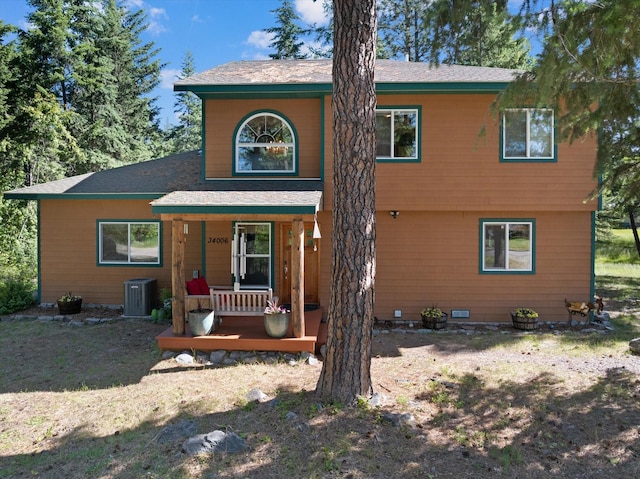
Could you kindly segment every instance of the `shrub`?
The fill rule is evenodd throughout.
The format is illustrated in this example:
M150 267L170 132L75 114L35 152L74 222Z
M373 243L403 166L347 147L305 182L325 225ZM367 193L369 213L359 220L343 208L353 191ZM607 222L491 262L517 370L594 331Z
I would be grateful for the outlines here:
M5 279L0 284L0 314L7 314L26 309L34 303L34 295L33 297L34 288L31 281L18 279Z

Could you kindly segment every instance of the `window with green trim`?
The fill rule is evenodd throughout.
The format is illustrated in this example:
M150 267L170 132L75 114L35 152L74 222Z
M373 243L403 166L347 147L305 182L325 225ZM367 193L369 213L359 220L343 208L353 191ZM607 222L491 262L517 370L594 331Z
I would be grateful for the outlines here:
M418 109L388 108L380 108L376 110L376 132L377 150L376 155L377 159L388 160L417 160L418 156Z
M251 116L243 122L237 130L236 141L235 172L240 173L296 173L295 142L295 136L292 128L284 118L276 114L263 112Z
M554 159L555 150L554 145L554 113L552 109L510 109L503 112L503 160L550 160Z
M481 259L481 271L486 272L533 272L534 266L533 262L534 254L533 250L534 226L534 220L524 221L517 220L515 221L481 220L481 246L482 250Z
M109 265L160 265L161 258L160 251L161 225L156 221L132 222L120 221L99 221L98 226L98 264Z

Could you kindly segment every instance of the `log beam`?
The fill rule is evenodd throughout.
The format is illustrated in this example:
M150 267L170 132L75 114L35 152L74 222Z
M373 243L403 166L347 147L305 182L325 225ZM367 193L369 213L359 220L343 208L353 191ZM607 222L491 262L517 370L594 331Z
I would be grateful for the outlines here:
M177 218L172 220L172 321L172 331L174 335L181 336L185 334L185 288L184 259L185 243L184 220Z
M301 218L295 218L292 223L291 273L291 296L293 337L300 338L305 336L304 307L304 238L304 220Z

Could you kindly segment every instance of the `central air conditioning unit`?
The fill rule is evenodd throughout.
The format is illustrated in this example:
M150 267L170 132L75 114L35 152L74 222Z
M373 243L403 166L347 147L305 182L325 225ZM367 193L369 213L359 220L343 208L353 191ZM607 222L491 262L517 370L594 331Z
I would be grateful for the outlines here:
M124 282L124 316L149 316L153 308L153 303L156 297L157 283L157 279L132 279Z

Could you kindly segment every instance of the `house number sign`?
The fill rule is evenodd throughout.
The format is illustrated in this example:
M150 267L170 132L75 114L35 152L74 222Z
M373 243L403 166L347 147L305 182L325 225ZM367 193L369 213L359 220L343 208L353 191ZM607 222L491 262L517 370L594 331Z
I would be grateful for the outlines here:
M209 237L208 240L208 244L228 244L229 242L229 238L227 237Z

